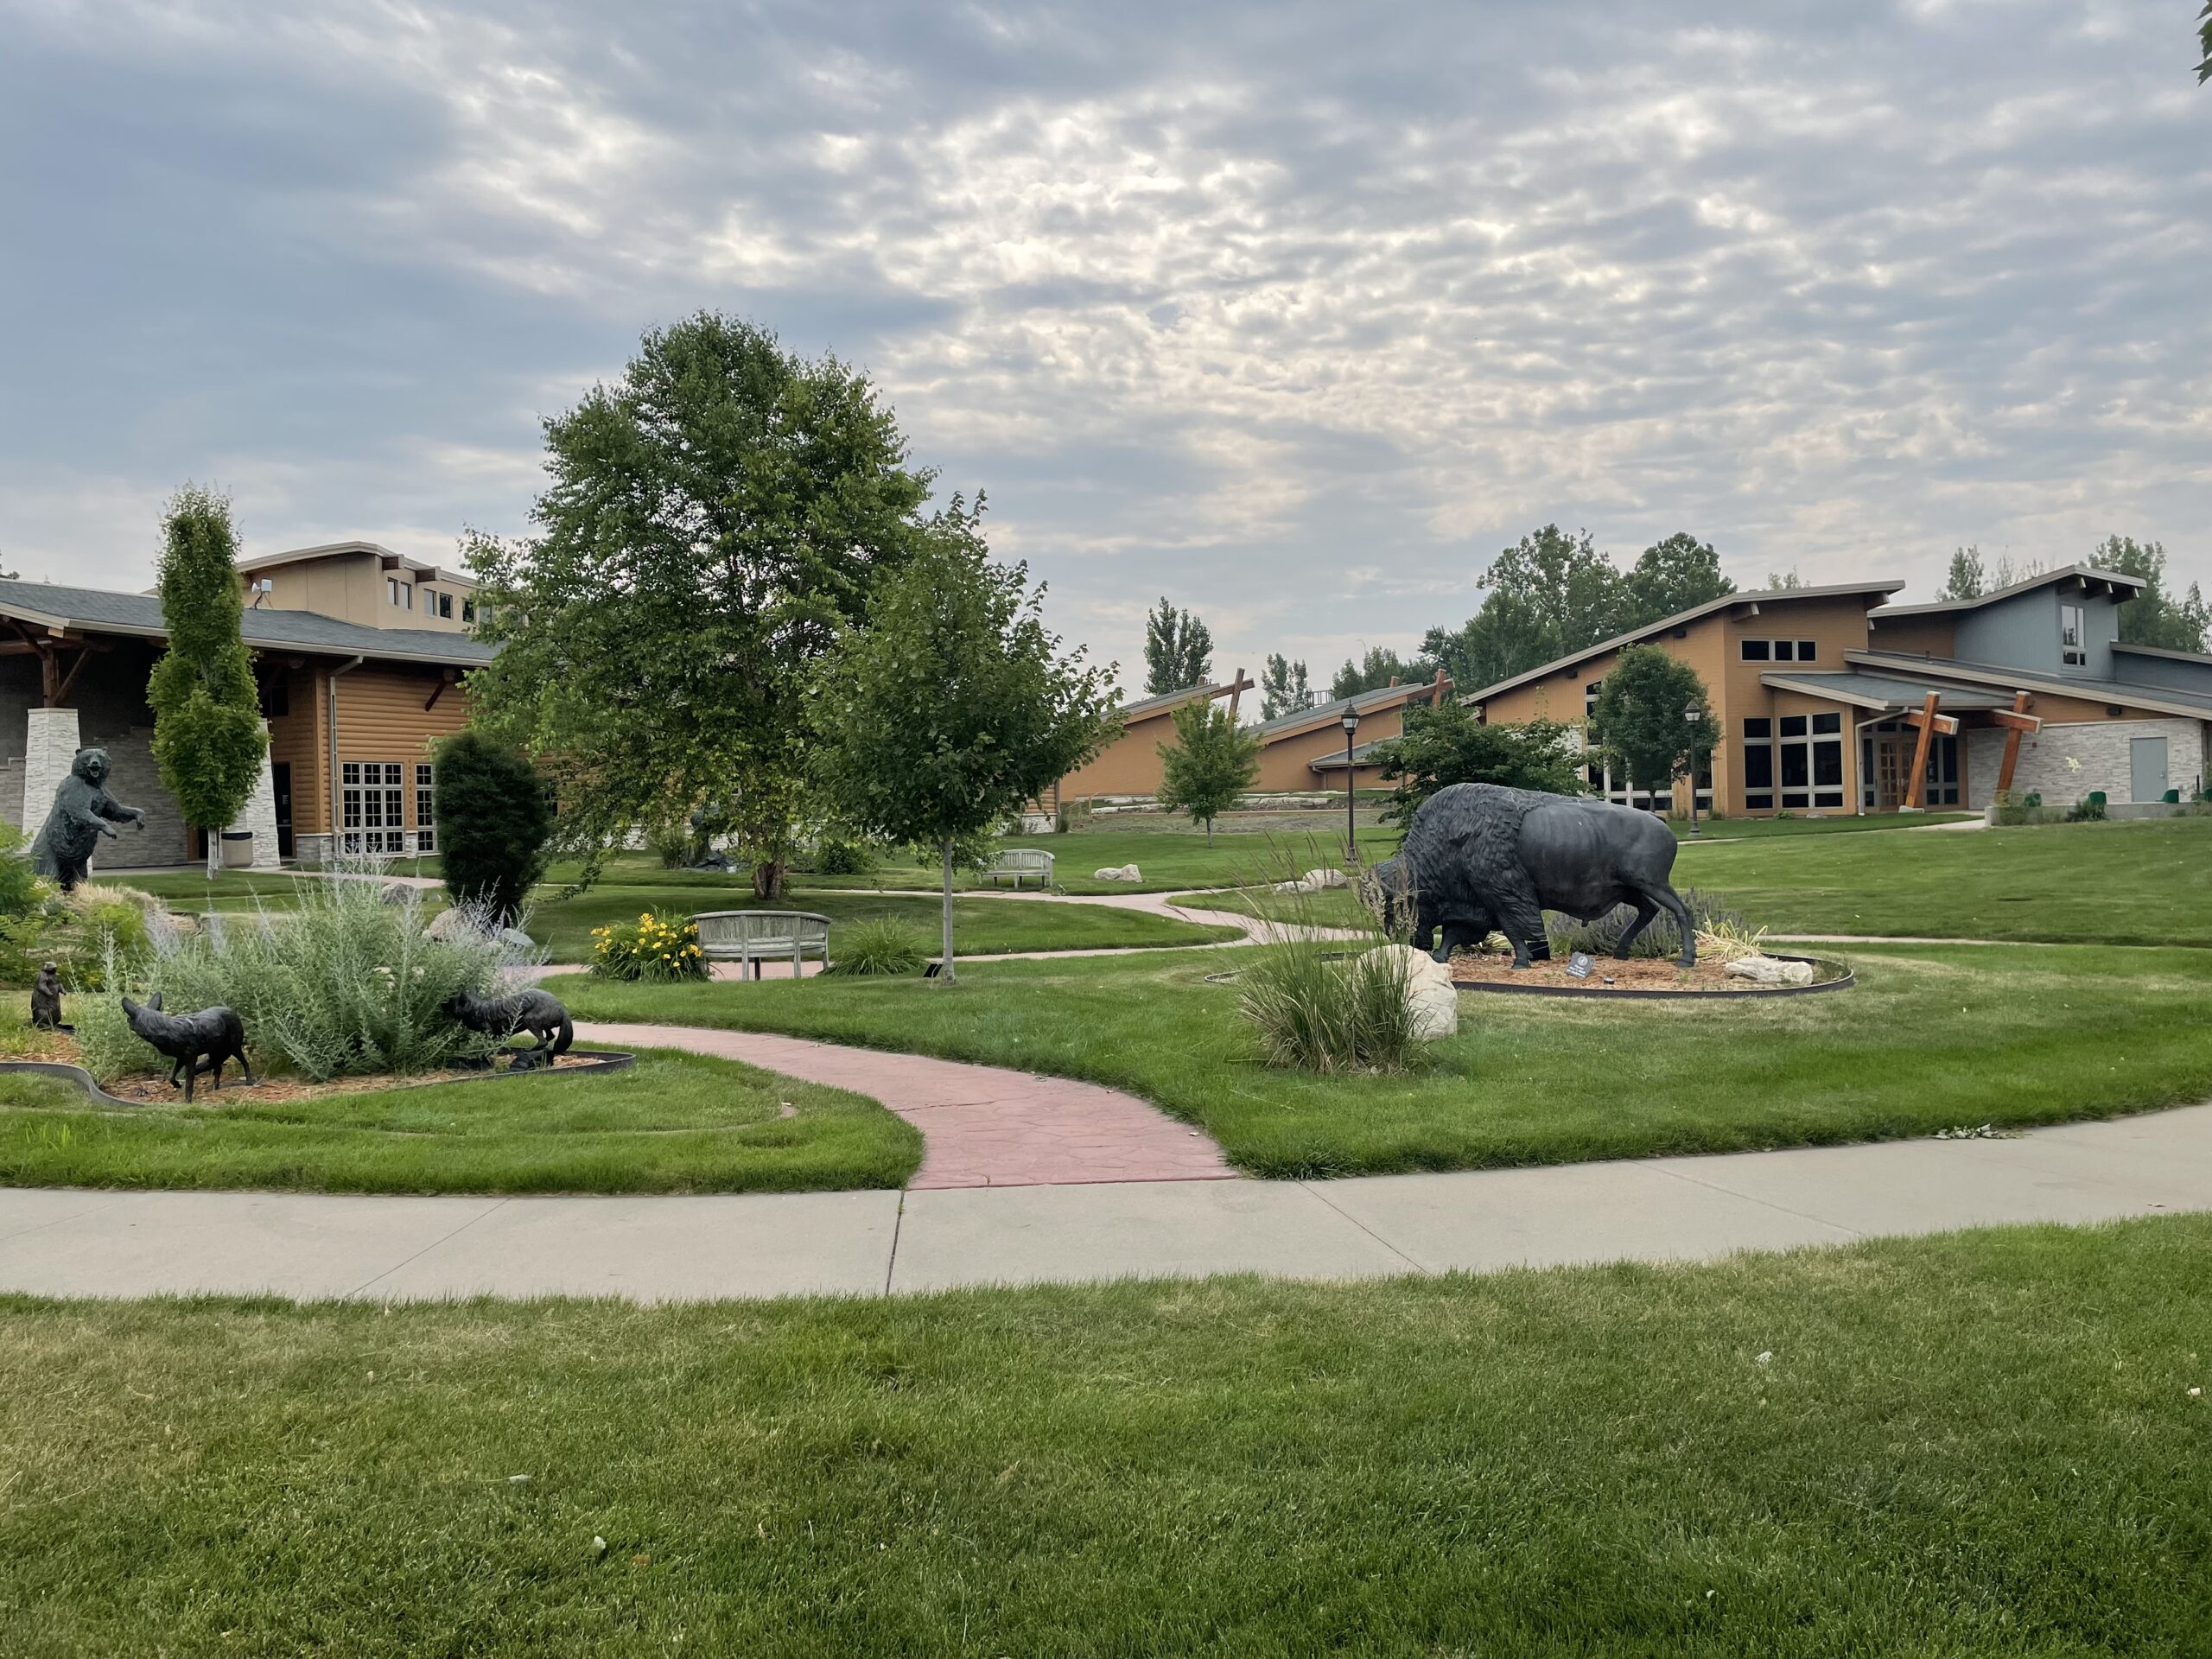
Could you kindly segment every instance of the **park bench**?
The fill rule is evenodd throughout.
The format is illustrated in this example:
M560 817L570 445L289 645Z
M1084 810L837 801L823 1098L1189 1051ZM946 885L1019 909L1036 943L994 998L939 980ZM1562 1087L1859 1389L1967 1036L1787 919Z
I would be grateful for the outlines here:
M1011 880L1019 891L1023 880L1034 879L1041 889L1050 887L1052 880L1054 854L1037 849L1015 849L999 851L990 865L981 873L981 880L995 883L1003 880Z
M804 957L810 952L828 963L830 918L817 913L756 909L703 912L693 916L702 954L709 961L729 961L752 964L753 979L762 978L761 964L767 960L791 961L795 978L802 972Z

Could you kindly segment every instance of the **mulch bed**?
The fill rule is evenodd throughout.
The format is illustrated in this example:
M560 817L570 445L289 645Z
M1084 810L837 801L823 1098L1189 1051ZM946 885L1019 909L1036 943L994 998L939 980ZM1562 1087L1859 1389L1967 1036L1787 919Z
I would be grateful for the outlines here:
M1681 969L1673 957L1617 959L1608 957L1599 957L1586 979L1569 975L1567 959L1561 957L1516 970L1510 955L1459 954L1449 964L1454 984L1474 986L1501 984L1595 992L1608 990L1739 992L1761 988L1750 980L1727 975L1722 961L1703 955L1691 970ZM1824 963L1815 968L1816 982L1836 976Z
M194 1105L223 1103L302 1103L336 1096L480 1078L496 1074L486 1070L453 1068L402 1076L382 1074L342 1077L316 1084L292 1075L262 1077L252 1086L243 1085L234 1065L226 1065L220 1092L212 1090L205 1075L195 1080ZM171 1088L165 1071L156 1075L121 1077L102 1085L107 1094L133 1103L179 1105L183 1100L181 1088ZM81 1065L77 1042L66 1033L56 1033L41 1044L37 1050L17 1057ZM553 1070L568 1070L604 1064L601 1057L571 1052L556 1058Z

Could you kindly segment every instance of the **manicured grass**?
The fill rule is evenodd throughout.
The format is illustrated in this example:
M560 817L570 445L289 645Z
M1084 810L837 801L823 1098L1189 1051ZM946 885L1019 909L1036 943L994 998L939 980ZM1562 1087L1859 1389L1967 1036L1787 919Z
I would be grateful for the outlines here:
M1752 920L1777 931L2212 946L2212 817L2159 820L1784 842L1758 842L1686 851L1675 866L1675 881L1720 895Z
M1331 1287L1230 1281L664 1308L566 1301L403 1307L264 1301L0 1302L0 1649L27 1654L426 1655L1391 1655L2033 1656L2201 1652L2212 1514L2203 1501L2212 1382L2212 1220L2181 1217L2082 1230L2020 1228L1670 1269L1622 1267Z
M1979 813L1942 811L1911 814L1840 815L1827 817L1700 818L1700 838L1716 841L1820 836L1919 828L1980 817ZM1689 821L1686 817L1666 820L1679 839L1691 840Z
M772 905L753 899L747 887L732 887L714 892L694 887L612 886L590 889L573 899L537 902L526 923L530 931L556 962L588 963L593 951L592 929L609 922L634 921L641 912L657 906L683 914L717 909L775 908L813 912L830 918L832 957L837 944L836 925L889 918L909 925L925 937L934 956L941 923L941 900L925 896L799 890ZM1237 937L1235 929L1196 925L1147 913L1092 906L972 898L955 899L955 949L960 954L1197 944Z
M245 1188L385 1192L715 1192L901 1186L919 1162L920 1135L873 1101L726 1061L672 1052L651 1052L628 1071L597 1075L505 1077L282 1103L251 1104L202 1091L194 1104L98 1109L73 1086L18 1074L0 1077L0 1185Z
M1204 1128L1250 1173L1292 1178L1721 1151L1925 1134L1963 1123L2025 1124L2103 1116L2212 1096L2212 1046L2202 1039L2202 1009L2212 993L2212 952L2080 948L1903 947L1852 950L1859 986L1808 997L1632 1004L1463 993L1459 1035L1427 1047L1424 1068L1402 1076L1319 1077L1262 1069L1236 1010L1236 988L1205 977L1236 969L1249 949L1207 952L1202 959L1147 957L979 964L952 989L911 980L632 988L563 976L549 985L582 1016L775 1031L1077 1077L1125 1088Z

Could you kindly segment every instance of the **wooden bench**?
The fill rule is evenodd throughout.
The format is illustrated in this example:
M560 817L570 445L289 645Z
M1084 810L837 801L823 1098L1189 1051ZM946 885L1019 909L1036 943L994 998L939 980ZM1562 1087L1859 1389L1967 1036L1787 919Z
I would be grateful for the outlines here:
M693 916L702 954L709 961L729 961L752 964L753 979L762 979L762 965L766 960L791 961L795 978L801 974L805 956L810 952L828 962L830 918L817 913L753 909L703 912Z
M999 852L991 865L981 873L980 880L994 883L1002 880L1012 880L1018 891L1025 880L1036 879L1041 890L1052 885L1055 855L1038 849L1014 849Z

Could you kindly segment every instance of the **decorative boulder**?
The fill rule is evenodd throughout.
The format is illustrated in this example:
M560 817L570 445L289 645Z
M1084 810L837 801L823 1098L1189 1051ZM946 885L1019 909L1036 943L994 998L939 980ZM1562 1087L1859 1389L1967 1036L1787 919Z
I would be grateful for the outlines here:
M1778 959L1763 955L1752 955L1731 961L1726 966L1726 972L1729 976L1741 977L1762 986L1792 986L1810 984L1814 978L1813 964L1803 961Z
M426 931L428 937L441 943L473 941L482 938L482 934L471 919L468 912L457 907L441 910L429 923Z
M403 906L417 900L419 897L418 890L404 882L389 881L383 886L380 895L382 902L387 905Z
M1325 889L1344 887L1350 884L1350 878L1342 868L1327 868L1310 870L1294 880L1275 884L1274 890L1279 893L1312 893Z
M1142 879L1137 864L1133 862L1122 866L1100 868L1094 872L1094 880L1135 883Z
M1430 955L1406 944L1380 946L1380 951L1397 960L1404 977L1408 999L1413 1014L1414 1036L1420 1041L1437 1040L1456 1035L1459 1020L1458 993L1446 967L1433 961Z

